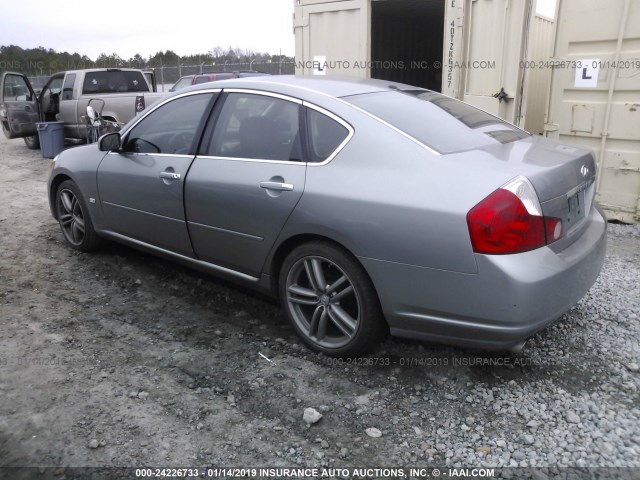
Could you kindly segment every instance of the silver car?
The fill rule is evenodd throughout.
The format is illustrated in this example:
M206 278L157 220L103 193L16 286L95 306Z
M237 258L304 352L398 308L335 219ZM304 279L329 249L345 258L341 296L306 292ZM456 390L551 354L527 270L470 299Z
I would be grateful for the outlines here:
M103 136L97 144L70 149L58 156L47 185L51 209L69 246L85 252L96 248L102 239L117 241L278 296L296 332L310 348L332 356L356 355L376 344L384 333L415 339L493 349L512 349L563 314L589 290L602 268L606 245L606 222L594 201L596 166L592 152L531 135L472 106L433 92L391 82L294 77L258 77L223 81L183 89L142 113L120 132Z

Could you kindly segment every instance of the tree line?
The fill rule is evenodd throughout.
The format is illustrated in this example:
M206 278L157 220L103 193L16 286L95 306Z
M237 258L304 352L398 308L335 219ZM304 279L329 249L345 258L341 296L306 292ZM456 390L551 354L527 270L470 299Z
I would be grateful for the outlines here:
M256 52L230 47L226 49L216 46L212 51L197 55L180 56L171 50L161 51L147 58L139 54L135 55L128 59L123 59L116 53L109 54L103 53L93 60L86 55L76 53L60 52L42 47L27 49L14 45L0 46L0 71L17 71L32 75L49 75L58 71L91 68L158 68L166 66L191 65L200 65L205 64L211 66L229 64L252 63L268 63L293 62L293 57Z

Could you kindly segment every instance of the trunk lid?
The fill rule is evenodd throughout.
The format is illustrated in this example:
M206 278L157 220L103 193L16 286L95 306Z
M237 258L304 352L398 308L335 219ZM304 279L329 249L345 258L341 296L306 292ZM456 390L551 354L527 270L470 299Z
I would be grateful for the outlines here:
M575 241L586 226L586 219L594 205L596 172L595 156L592 151L575 146L561 143L541 137L534 136L517 142L481 149L504 162L510 171L527 177L535 189L539 199L544 216L560 218L562 222L563 235L560 240L550 245L556 251L560 251Z

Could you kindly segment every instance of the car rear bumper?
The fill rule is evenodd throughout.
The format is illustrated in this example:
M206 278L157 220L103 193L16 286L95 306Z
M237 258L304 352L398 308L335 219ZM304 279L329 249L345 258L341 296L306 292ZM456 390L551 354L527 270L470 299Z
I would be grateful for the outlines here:
M547 247L515 255L476 255L478 274L465 274L363 258L359 258L376 286L383 310L393 335L421 340L499 350L513 347L558 318L582 298L597 279L604 262L606 247L606 222L601 212L595 207L587 220L589 224L577 241L557 254Z

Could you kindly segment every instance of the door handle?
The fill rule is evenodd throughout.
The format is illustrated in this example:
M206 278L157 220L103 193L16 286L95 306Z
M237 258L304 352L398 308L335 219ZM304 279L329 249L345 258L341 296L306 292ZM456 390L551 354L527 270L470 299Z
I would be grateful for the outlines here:
M164 179L173 180L180 180L181 176L179 173L169 172L164 171L159 173L160 178Z
M289 191L293 191L294 187L293 184L277 182L268 181L260 182L260 187L266 189L270 190Z

